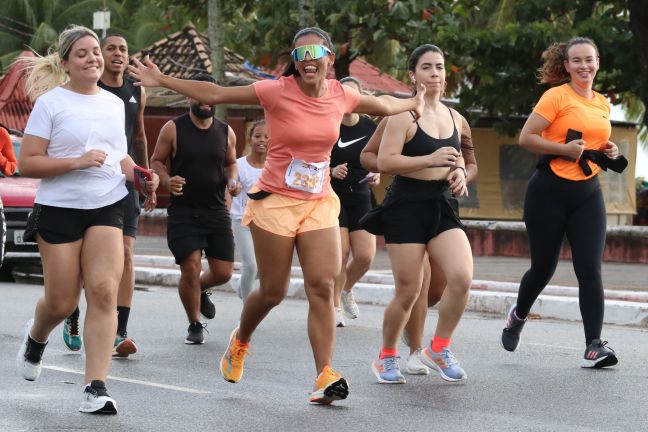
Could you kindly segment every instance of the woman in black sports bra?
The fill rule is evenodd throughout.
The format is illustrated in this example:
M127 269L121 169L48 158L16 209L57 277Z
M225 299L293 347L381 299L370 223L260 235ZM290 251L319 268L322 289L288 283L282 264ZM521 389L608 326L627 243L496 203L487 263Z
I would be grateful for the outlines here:
M398 362L397 341L421 289L421 271L427 250L431 259L439 264L447 278L447 286L439 306L439 319L434 337L421 354L421 361L447 381L458 382L466 380L466 374L449 350L450 339L465 309L472 277L472 254L464 227L447 198L449 191L458 197L466 195L465 166L460 153L460 136L456 124L461 125L461 117L457 112L444 106L440 101L445 85L445 63L442 51L434 45L423 45L414 50L408 63L412 81L426 86L426 104L423 116L415 123L409 113L392 116L388 121L378 155L378 166L381 172L392 174L396 176L381 208L365 219L367 229L377 234L384 234L395 280L395 296L386 309L383 324L383 341L379 359L373 362L372 369L380 383L405 383Z

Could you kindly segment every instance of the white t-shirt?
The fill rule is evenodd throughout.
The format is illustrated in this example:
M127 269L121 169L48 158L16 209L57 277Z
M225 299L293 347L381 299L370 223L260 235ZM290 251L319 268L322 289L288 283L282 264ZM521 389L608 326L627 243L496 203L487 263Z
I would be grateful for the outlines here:
M256 168L249 164L246 156L240 158L236 161L238 166L239 180L242 186L241 191L238 196L232 198L230 213L233 220L241 220L243 216L248 200L247 193L251 187L257 183L262 173L262 168Z
M47 155L52 158L78 157L92 149L102 149L108 154L103 166L70 171L64 174L42 179L35 198L36 203L58 207L84 209L95 209L115 203L126 195L125 178L121 170L120 161L127 156L127 143L125 133L125 114L123 101L116 96L102 89L96 95L83 95L61 87L57 87L38 97L27 123L24 133L49 140Z

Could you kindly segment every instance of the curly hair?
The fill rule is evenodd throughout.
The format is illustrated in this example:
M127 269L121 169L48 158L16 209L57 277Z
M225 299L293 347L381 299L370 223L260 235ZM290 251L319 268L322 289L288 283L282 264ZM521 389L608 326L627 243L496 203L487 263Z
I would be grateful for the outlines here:
M568 60L568 51L573 45L586 44L591 45L595 50L598 57L598 48L592 39L584 37L575 37L566 42L555 43L549 46L542 54L543 65L538 70L537 76L540 83L546 83L552 85L558 85L570 81L570 75L564 67L564 61Z

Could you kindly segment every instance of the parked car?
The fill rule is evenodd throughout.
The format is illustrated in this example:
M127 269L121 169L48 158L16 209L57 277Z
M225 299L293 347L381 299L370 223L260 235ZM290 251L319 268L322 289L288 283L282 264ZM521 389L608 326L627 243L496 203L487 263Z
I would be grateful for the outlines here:
M42 275L42 266L37 244L23 241L23 237L28 217L33 208L36 191L40 180L20 176L18 171L9 177L0 173L0 194L3 204L7 229L4 260L0 273L0 278L6 280L10 278L23 279L31 275ZM11 130L10 133L14 150L17 158L20 150L21 136L19 132Z

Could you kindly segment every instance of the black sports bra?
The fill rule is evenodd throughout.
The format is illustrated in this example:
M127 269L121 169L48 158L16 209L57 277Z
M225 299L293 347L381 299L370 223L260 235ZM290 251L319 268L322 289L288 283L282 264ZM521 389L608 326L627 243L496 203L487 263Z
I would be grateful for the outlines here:
M401 154L405 156L421 156L430 154L438 150L443 147L454 147L458 152L460 149L461 143L451 110L448 107L453 123L453 133L450 137L441 139L432 137L423 131L416 120L417 129L413 137L404 144Z

